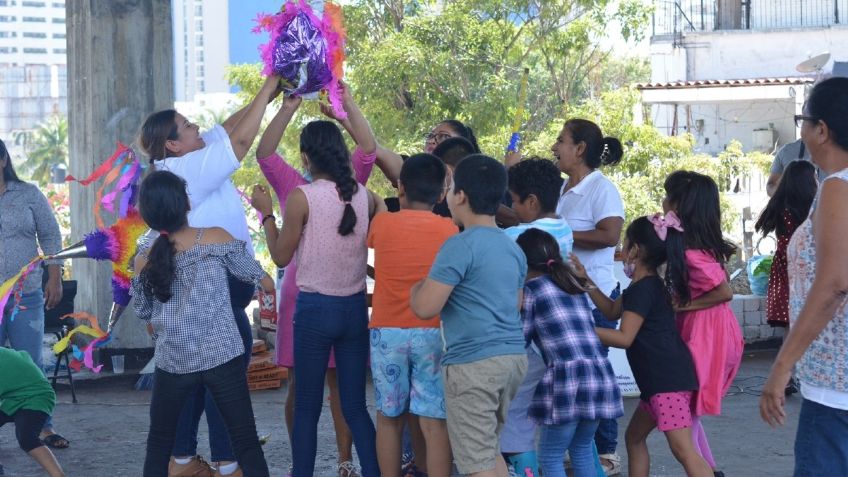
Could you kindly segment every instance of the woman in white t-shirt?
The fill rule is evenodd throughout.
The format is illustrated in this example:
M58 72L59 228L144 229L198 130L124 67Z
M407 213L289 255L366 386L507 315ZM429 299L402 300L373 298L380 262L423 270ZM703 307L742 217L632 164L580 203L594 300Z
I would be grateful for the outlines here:
M614 260L615 248L619 241L624 221L624 207L616 186L597 169L603 165L614 165L621 160L623 153L622 145L618 139L604 136L596 124L586 119L571 119L566 122L551 149L556 159L559 169L569 177L563 185L556 212L566 220L573 230L574 242L573 251L585 267L589 276L605 294L614 298L620 292L614 273ZM620 459L616 453L617 441L617 423L615 419L603 419L596 433L595 440L606 475L613 475L621 468ZM596 326L615 329L618 322L608 320L597 310L593 310Z
M279 94L279 76L269 76L256 96L249 104L223 123L201 134L198 127L173 109L153 113L144 121L139 142L156 170L168 170L186 181L191 209L188 216L189 226L199 228L222 227L236 239L246 242L248 250L253 251L246 219L240 196L231 179L233 173L238 170L257 134L267 105ZM210 438L211 458L222 475L229 475L238 469L235 457L223 419L209 394L201 386L192 400L188 400L180 415L168 475L206 475L209 464L197 456L197 433L200 416L206 411ZM230 276L229 292L235 319L245 347L245 373L249 362L252 346L251 328L245 309L252 299L255 290L253 284L243 283Z

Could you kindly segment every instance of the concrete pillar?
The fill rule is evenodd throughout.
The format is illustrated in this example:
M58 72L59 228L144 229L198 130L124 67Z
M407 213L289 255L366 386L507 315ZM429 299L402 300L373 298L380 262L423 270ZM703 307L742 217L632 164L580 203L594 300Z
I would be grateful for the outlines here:
M152 111L173 106L173 44L170 0L67 0L66 5L67 21L70 173L79 178L86 177L115 150L117 141L133 145L143 119ZM73 278L79 281L76 310L96 314L105 330L111 303L111 268L109 263L97 263L89 259L75 259L73 263ZM92 212L98 183L85 187L73 182L70 187L72 243L96 228ZM128 308L114 331L119 341L112 346L123 348L150 347L151 343L141 323ZM104 220L114 220L104 211Z

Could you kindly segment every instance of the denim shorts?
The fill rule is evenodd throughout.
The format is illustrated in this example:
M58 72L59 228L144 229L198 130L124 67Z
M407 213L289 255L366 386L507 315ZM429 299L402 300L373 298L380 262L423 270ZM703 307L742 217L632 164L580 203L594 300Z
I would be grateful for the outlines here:
M397 417L408 411L415 415L438 419L446 419L446 412L440 363L443 346L439 328L375 328L370 330L371 363L372 375L374 383L376 404L378 411L387 417Z
M848 476L848 411L829 407L804 398L801 406L794 448L795 456L794 477L810 477L827 475L838 476Z

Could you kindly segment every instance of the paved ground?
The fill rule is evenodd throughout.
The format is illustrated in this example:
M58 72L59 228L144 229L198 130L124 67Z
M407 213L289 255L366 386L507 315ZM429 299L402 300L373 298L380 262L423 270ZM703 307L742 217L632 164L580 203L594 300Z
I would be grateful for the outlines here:
M54 421L59 431L72 441L71 449L55 451L68 475L89 477L140 476L148 422L148 405L150 394L133 390L134 375L82 383L78 387L79 404L72 404L68 390L60 390ZM790 425L774 431L761 421L758 414L758 393L774 355L773 350L747 353L736 386L724 401L724 416L705 419L705 425L715 456L727 476L790 476L792 467L792 445L800 403L800 397L789 398L788 408ZM273 476L284 476L290 462L290 452L282 417L285 388L279 390L254 392L253 403L260 434L272 433L272 439L264 448ZM39 470L27 456L17 448L12 427L7 425L0 430L0 462L5 465L7 475L19 477L40 476ZM333 476L336 451L329 410L325 405L320 425L316 476ZM663 435L653 435L649 442L653 459L652 476L681 476L683 472L671 455ZM208 443L205 429L201 429L201 453L208 455ZM627 416L631 413L636 403L636 399L627 399L625 403ZM624 418L619 424L622 434L628 420ZM626 457L622 441L619 450L625 463Z

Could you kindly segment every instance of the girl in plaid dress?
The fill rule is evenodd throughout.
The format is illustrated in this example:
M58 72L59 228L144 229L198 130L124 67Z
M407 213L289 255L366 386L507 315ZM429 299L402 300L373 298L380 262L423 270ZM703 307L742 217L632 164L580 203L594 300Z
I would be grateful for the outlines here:
M603 353L595 328L591 305L585 293L586 281L576 277L562 258L556 239L549 234L538 229L530 229L519 236L517 242L527 257L528 273L525 285L522 312L523 325L526 339L535 343L542 353L547 369L537 387L526 415L541 425L541 435L538 447L539 462L545 477L565 477L564 456L568 449L576 477L596 477L595 459L592 448L594 435L600 420L618 418L624 414L620 393L612 367Z

